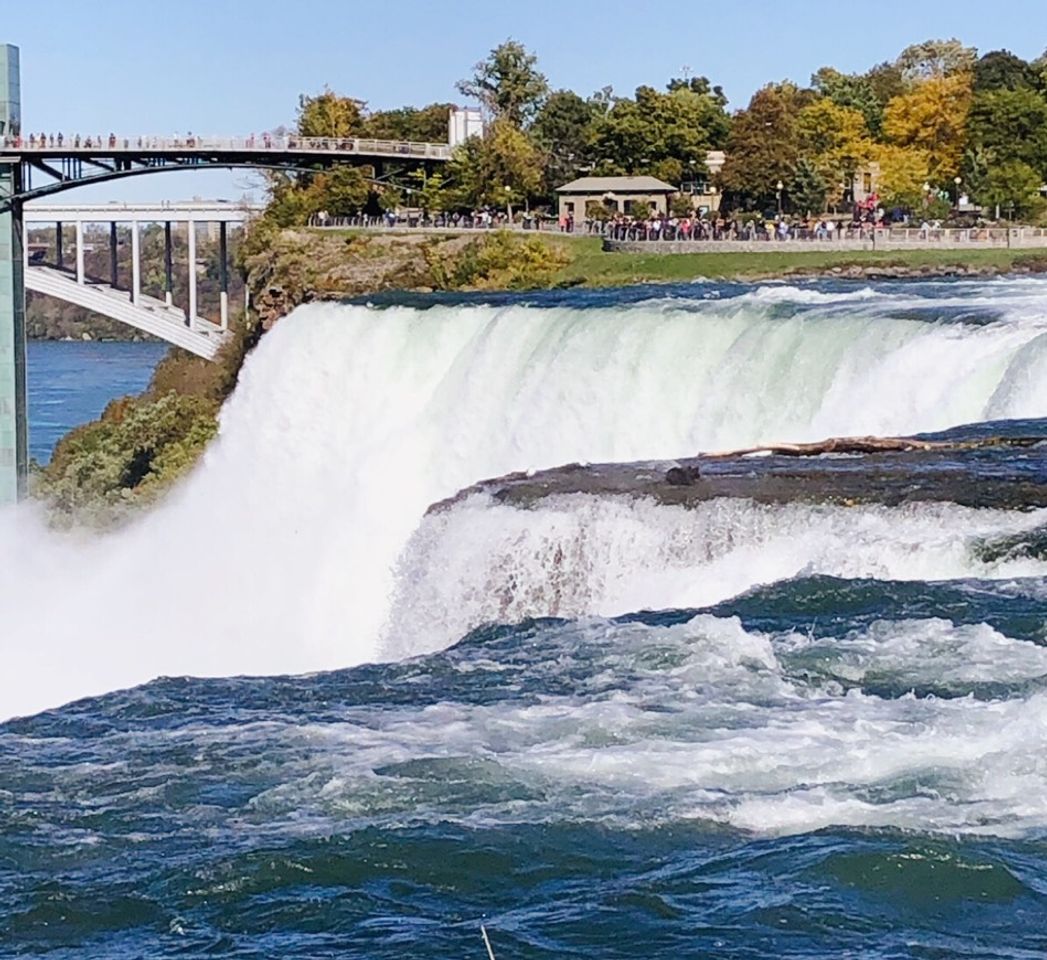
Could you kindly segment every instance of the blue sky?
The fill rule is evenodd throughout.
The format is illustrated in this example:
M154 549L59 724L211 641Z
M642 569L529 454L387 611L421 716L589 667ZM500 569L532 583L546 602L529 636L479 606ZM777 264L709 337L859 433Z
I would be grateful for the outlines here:
M164 0L51 0L44 6L5 0L0 40L21 46L24 126L37 130L128 135L150 133L248 134L293 121L298 93L319 91L325 84L379 108L458 99L453 86L493 46L510 35L534 50L552 85L589 93L607 84L626 94L642 83L661 85L685 65L725 87L733 108L744 106L752 92L767 81L790 78L804 83L818 66L828 63L851 72L894 57L906 44L931 37L956 36L983 51L1005 47L1027 58L1039 55L1047 41L1047 0L878 0L861 6L833 0L736 0L729 2L638 0L490 0L367 2L352 0ZM141 178L122 186L110 185L92 199L239 195L249 184L244 175L190 173Z

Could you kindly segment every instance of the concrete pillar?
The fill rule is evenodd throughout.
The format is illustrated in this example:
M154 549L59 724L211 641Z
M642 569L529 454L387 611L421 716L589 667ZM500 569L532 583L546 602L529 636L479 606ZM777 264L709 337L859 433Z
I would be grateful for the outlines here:
M118 249L117 226L116 222L110 222L110 229L109 243L110 251L110 284L113 289L118 288Z
M224 220L219 223L220 292L220 325L223 330L227 330L229 325L228 282L227 224Z
M28 460L28 440L26 386L25 297L25 266L24 227L21 203L16 201L0 215L0 504L11 504L25 495ZM4 135L16 136L20 133L19 48L0 44L0 128ZM0 164L0 201L22 192L21 164Z
M62 222L56 222L56 265L59 270L63 269L64 265L64 243L63 226Z
M188 327L193 330L197 316L197 283L196 224L190 220L187 224L188 270L188 291L189 295L188 318Z
M165 299L166 303L169 307L173 305L173 267L171 223L168 220L164 225L164 235L165 247L164 256L165 278Z
M75 247L76 279L78 284L83 284L85 277L84 252L84 226L83 221L77 220L75 226Z
M131 293L131 303L138 304L141 293L141 270L139 221L135 220L131 223L132 288Z

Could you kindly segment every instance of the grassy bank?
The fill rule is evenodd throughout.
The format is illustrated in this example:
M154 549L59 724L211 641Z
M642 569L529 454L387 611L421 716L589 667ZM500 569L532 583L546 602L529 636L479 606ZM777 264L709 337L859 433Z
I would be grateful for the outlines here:
M958 251L954 250L864 251L814 252L792 249L773 248L763 252L727 252L682 254L638 253L603 253L600 238L549 237L550 242L563 245L573 256L558 278L561 282L598 286L626 285L631 283L686 281L698 278L765 279L774 277L831 273L834 269L861 268L905 268L915 271L926 268L931 272L960 268L989 272L1006 272L1010 270L1047 270L1047 252L1003 249Z

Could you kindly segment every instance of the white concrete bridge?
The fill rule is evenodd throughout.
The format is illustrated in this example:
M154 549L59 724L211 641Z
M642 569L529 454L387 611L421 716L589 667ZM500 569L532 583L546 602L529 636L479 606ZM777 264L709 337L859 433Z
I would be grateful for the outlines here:
M213 359L227 336L229 321L227 224L244 222L261 209L257 206L208 201L178 203L25 205L24 216L25 289L64 300L147 333L209 360ZM197 228L201 224L218 224L220 272L220 314L214 321L199 314L197 291ZM142 293L141 224L162 223L164 227L164 299L159 299ZM108 281L88 277L85 270L85 226L108 224L110 275ZM184 224L188 254L188 303L176 307L173 296L174 264L172 230ZM118 224L127 224L130 229L130 289L120 289L118 282ZM29 230L46 224L55 228L55 262L44 262L45 251L30 241ZM73 227L73 260L66 262L65 227Z

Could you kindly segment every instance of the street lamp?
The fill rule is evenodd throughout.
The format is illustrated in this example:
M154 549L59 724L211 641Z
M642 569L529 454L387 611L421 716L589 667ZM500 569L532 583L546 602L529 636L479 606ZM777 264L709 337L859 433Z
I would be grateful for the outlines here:
M958 175L954 178L954 182L956 186L956 206L959 210L960 202L960 195L961 197L960 189L962 182L962 178Z
M782 199L782 194L784 187L782 180L777 180L776 189L777 211L779 218L781 217L783 212Z
M504 187L509 225L511 226L513 217L512 213L511 200L512 189L510 185L506 184Z

